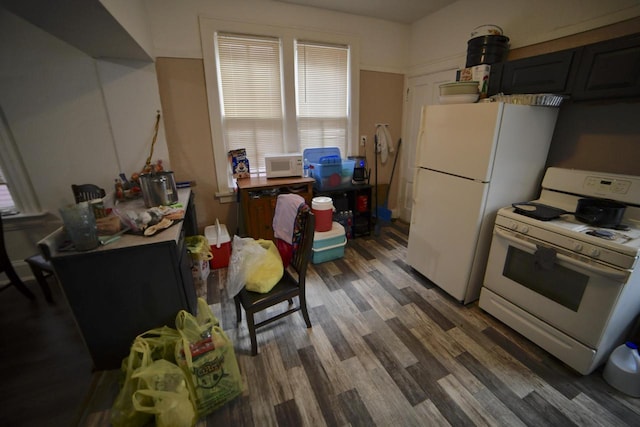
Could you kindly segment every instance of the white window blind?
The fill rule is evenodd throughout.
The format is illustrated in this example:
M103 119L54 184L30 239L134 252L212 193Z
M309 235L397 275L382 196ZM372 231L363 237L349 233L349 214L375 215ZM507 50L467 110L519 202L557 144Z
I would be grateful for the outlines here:
M0 167L0 214L8 214L17 212L15 204L9 190L8 184L5 179L4 175Z
M280 42L278 38L259 37L222 33L218 33L217 38L219 73L221 92L223 138L227 151L242 148L246 149L252 173L264 169L264 155L268 153L281 153L285 151L283 133L283 111L281 71Z
M349 48L345 46L338 46L299 41L296 44L296 90L298 131L300 150L316 147L339 147L342 155L346 157L348 147L349 127Z

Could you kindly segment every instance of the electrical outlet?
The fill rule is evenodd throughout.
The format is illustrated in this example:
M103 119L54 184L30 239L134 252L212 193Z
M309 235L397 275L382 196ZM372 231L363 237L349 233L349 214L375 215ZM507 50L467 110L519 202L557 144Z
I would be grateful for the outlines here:
M365 146L367 141L367 136L365 135L361 135L360 140L360 146Z

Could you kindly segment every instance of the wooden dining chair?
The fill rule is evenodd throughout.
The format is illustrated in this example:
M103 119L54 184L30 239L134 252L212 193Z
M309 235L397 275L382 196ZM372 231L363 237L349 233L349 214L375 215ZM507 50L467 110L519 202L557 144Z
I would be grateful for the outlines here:
M312 256L315 222L315 217L307 205L303 205L298 213L300 224L300 240L295 243L291 261L282 278L273 288L270 292L263 294L249 291L244 288L234 297L236 309L236 316L238 324L242 321L241 305L245 310L251 343L251 356L257 355L257 348L256 329L280 319L290 314L300 311L308 328L312 328L307 309L305 291L307 266ZM288 309L255 324L254 314L286 301L289 303ZM298 297L298 305L294 306L294 297Z
M77 185L73 184L71 185L76 204L77 203L88 201L105 197L106 193L104 189L96 185L92 184L85 184Z
M24 295L31 300L34 300L36 297L22 281L16 272L7 253L5 243L2 219L0 215L0 273L4 272L9 280L9 283L2 286L0 290L5 290L12 286L14 286Z

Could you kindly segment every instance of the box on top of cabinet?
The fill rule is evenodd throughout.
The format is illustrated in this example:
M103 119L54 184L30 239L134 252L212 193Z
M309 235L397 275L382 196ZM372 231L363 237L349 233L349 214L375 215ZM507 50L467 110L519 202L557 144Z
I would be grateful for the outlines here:
M480 98L485 98L487 97L491 65L486 64L482 64L471 67L458 70L457 75L457 81L478 81L479 90Z

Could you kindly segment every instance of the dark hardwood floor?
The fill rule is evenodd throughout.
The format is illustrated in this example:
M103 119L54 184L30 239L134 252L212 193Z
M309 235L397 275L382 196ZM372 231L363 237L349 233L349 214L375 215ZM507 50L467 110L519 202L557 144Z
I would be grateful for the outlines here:
M12 286L0 293L0 382L0 426L69 426L77 424L82 404L90 389L93 377L91 360L58 285L53 277L49 278L55 304L49 306L35 281L24 282L37 297L36 301L30 301Z
M199 422L197 426L385 426L478 425L611 426L640 425L640 399L628 397L609 386L602 378L602 368L587 377L578 374L535 345L480 310L477 303L461 306L406 265L407 225L395 223L381 228L381 235L349 241L344 259L313 265L308 275L308 302L313 328L308 330L298 312L258 331L259 356L251 357L246 323L236 326L234 307L224 288L226 269L217 270L211 274L206 291L208 301L234 344L244 383L244 394ZM73 321L60 298L56 307L47 306L42 297L35 305L11 289L0 294L2 308L2 402L0 425L15 426L68 425L109 426L109 410L117 390L118 371L90 373L91 365Z

